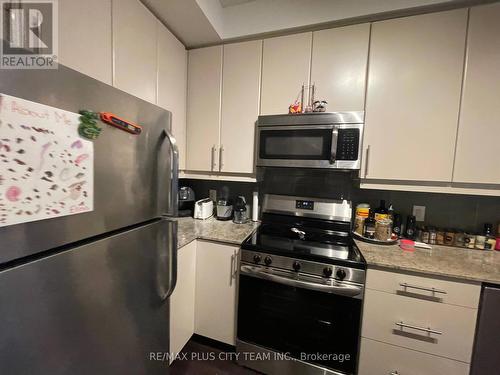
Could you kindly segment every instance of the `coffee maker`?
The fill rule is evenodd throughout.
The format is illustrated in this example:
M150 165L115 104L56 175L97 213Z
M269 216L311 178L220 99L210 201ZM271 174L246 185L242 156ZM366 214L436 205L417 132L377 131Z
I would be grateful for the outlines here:
M224 221L231 220L233 211L233 206L232 201L229 197L229 189L227 186L223 186L217 193L217 204L216 208L217 214L216 219Z
M194 207L195 201L195 195L193 189L189 187L180 187L178 194L178 217L184 217L193 216Z

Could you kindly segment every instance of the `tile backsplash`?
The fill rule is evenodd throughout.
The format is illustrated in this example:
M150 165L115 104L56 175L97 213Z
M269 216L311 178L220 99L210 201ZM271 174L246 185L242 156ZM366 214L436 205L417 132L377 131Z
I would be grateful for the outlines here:
M217 189L226 185L229 189L232 197L244 194L248 203L252 203L252 192L258 190L261 197L267 193L336 199L344 198L353 202L353 206L362 202L368 203L373 207L378 207L381 199L386 199L387 205L392 204L396 212L400 213L405 217L412 213L413 205L426 206L425 224L443 228L450 228L463 229L470 232L478 232L482 231L484 223L493 223L495 230L497 224L500 220L500 197L431 193L394 191L363 189L359 189L359 181L355 173L307 169L265 168L258 171L258 183L185 179L181 179L180 184L193 187L197 200L208 196L209 189Z

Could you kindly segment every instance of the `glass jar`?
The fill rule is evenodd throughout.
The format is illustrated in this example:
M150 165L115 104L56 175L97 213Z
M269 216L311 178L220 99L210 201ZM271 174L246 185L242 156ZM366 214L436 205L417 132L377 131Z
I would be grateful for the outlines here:
M444 244L448 246L452 246L455 242L455 238L456 232L453 230L447 229L445 232L444 240Z
M475 241L475 248L480 250L484 250L485 249L486 237L483 235L477 235Z
M429 244L434 245L436 244L436 238L437 234L435 229L434 228L430 228L429 231Z
M458 231L455 235L454 246L460 247L464 247L465 245L465 233L462 231Z
M422 230L422 242L427 243L428 245L429 241L429 231L427 227L423 227Z
M356 216L355 221L355 227L354 231L358 234L362 236L363 234L364 229L364 225L365 217L360 216Z
M392 220L388 219L380 219L376 221L375 228L375 239L382 241L387 241L391 239L392 231Z
M465 233L464 240L464 246L468 248L473 249L475 248L475 244L476 236L475 234Z
M440 229L439 228L436 232L436 244L441 245L445 244L444 243L444 230Z

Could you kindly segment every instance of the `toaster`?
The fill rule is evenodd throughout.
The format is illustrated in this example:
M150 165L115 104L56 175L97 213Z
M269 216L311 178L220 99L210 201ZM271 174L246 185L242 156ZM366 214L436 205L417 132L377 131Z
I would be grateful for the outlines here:
M201 200L196 201L194 209L194 218L196 219L200 219L204 220L210 218L213 214L214 207L213 202L210 198L206 198Z

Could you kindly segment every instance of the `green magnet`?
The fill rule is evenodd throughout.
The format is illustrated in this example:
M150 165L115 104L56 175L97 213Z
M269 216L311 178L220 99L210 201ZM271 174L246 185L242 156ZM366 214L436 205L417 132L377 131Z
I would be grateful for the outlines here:
M78 128L78 133L83 137L91 140L95 140L100 134L103 129L97 125L97 121L99 118L99 114L88 110L82 110L78 112L81 115L79 119L80 120L80 124Z

